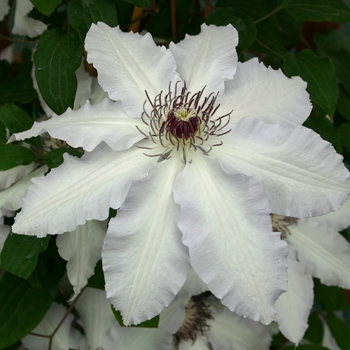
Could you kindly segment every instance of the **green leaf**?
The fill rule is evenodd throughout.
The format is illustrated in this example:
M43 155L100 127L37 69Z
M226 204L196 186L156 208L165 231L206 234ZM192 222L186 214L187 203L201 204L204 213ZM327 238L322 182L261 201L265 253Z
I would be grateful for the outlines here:
M345 123L341 125L339 129L340 131L343 147L344 146L348 152L350 152L350 123Z
M59 149L54 149L48 153L44 156L44 162L51 168L55 168L62 164L63 162L63 154L66 153L77 157L81 157L82 156L82 152L78 150L69 148L57 148Z
M243 15L244 16L239 16L234 10L233 8L227 7L222 7L210 13L206 20L206 24L214 24L218 26L224 26L230 23L236 28L239 34L239 43L237 47L237 51L238 55L248 49L255 40L256 32L254 21L251 17Z
M29 164L35 160L36 158L35 154L29 149L15 144L6 144L4 145L0 145L0 170L7 170L12 168L18 165L25 165Z
M326 286L322 284L319 279L314 278L314 289L315 301L319 303L325 311L330 311L330 312L334 311L343 310L349 309L349 305L347 301L344 293L342 289L338 287L332 286Z
M112 0L101 0L97 1L91 0L71 0L68 5L67 12L68 19L71 25L78 30L81 41L84 42L86 34L90 27L92 23L96 23L100 21L105 23L112 27L118 26L118 19L116 9L114 4Z
M345 118L348 120L350 120L350 96L340 85L338 96L337 109L340 114Z
M61 2L63 0L31 0L31 1L36 8L42 13L47 16L49 16Z
M329 348L321 346L322 345L301 345L296 347L295 345L289 345L291 346L287 346L280 349L283 350L329 350Z
M321 345L321 344L323 340L324 333L323 326L321 319L315 313L311 313L309 317L308 322L308 328L305 333L304 338L315 344Z
M153 2L153 0L123 0L135 6L140 7L145 9L150 7Z
M247 15L252 17L256 20L266 15L273 10L267 6L266 1L256 0L219 0L216 5L216 7L232 7L238 14L243 15Z
M44 238L38 238L34 236L29 236L14 234L10 234L7 238L0 256L1 260L1 266L14 275L27 279L35 269L38 259L38 255L47 249L51 235Z
M77 81L75 73L81 63L82 55L82 47L79 39L70 32L66 32L60 29L54 29L44 33L41 37L38 44L36 52L34 54L35 74L38 84L39 89L43 98L49 107L57 114L61 114L69 107L73 107L75 95L77 87Z
M333 316L325 316L325 319L333 336L341 350L348 350L349 348L350 331L350 327L347 325L342 321Z
M6 128L2 122L0 122L0 144L6 144L7 142L7 133Z
M158 328L159 320L159 316L155 316L155 317L149 320L143 322L137 325L131 325L130 327L149 328ZM116 320L117 320L120 325L120 326L125 327L125 325L124 325L120 311L117 310L116 311L112 305L111 308Z
M55 264L55 269L51 271L47 274L43 287L39 289L33 288L29 282L25 280L6 272L0 280L0 350L15 343L37 326L49 309L57 293L57 285L64 271L61 267L57 268Z
M283 57L285 57L284 66L284 71L288 77L299 76L307 82L307 90L309 93L312 101L315 102L321 106L329 116L333 116L336 108L338 93L338 89L335 70L329 58L317 56L315 53L309 50L304 50L293 56L288 54Z
M30 129L33 123L33 121L29 115L24 111L20 108L17 105L6 104L0 107L0 121L8 128L11 133L15 133L24 131Z
M300 21L304 21L308 20L317 22L318 21L327 21L341 23L345 22L350 21L350 10L343 0L282 0L279 7L287 10L296 20Z
M313 39L317 46L317 51L323 55L328 56L331 60L335 68L337 76L340 81L343 85L346 90L350 93L350 64L349 66L350 58L350 40L343 33L338 30L331 30L321 34L316 34Z

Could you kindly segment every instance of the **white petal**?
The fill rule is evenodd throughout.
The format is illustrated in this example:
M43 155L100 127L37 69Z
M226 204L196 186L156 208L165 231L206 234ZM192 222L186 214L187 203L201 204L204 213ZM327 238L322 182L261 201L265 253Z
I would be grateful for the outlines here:
M4 17L8 14L10 7L8 4L8 0L0 0L0 21L2 21Z
M166 91L170 82L177 76L175 62L173 57L170 52L163 47L156 46L150 34L142 36L137 33L124 33L118 28L112 28L101 22L96 25L93 23L86 37L85 46L88 53L87 60L94 65L98 72L98 80L103 89L108 92L110 98L114 100L121 100L126 111L132 116L140 117L143 110L143 104L146 99L145 89L152 99L163 90Z
M298 262L294 248L289 247L288 262L288 287L287 292L283 293L277 300L275 305L277 310L277 314L275 320L279 323L279 328L284 336L297 345L303 337L305 332L308 327L308 317L313 304L313 281L311 275L305 273L303 264Z
M198 335L195 341L189 340L185 341L181 341L179 345L178 350L210 350L207 338L204 336Z
M91 288L86 288L75 305L75 307L78 311L81 318L78 320L82 323L86 336L86 348L91 349L101 349L105 338L115 320L110 304L106 298L106 293L102 290Z
M77 80L77 88L75 96L73 109L76 110L85 104L87 100L91 97L92 89L92 77L85 69L85 59L83 59L81 64L75 73Z
M93 275L95 266L97 262L101 257L102 246L106 231L106 224L95 220L87 222L83 225L77 227L75 231L62 234L57 237L56 242L60 256L67 261L67 275L69 280L73 287L74 291L73 299L80 293L82 289L87 283L88 278Z
M6 189L7 188L27 175L33 170L36 166L35 162L34 162L27 165L20 165L4 171L0 171L0 190Z
M145 180L133 183L125 202L115 218L110 221L108 231L103 247L102 259L105 276L107 296L116 309L120 310L125 324L137 324L158 315L173 299L183 285L190 270L188 251L181 241L181 233L175 224L180 209L174 202L172 195L172 187L174 179L181 169L182 165L178 152L175 156L152 167L150 176Z
M259 323L239 316L224 307L219 311L213 312L213 320L208 320L207 323L210 327L210 330L206 333L209 341L212 345L214 349L237 350L235 349L248 350L268 350L271 342L271 337L266 327Z
M112 151L108 146L102 144L91 153L87 153L80 159L64 154L64 163L59 167L53 170L46 176L39 179L33 179L23 203L22 211L17 216L12 232L43 237L48 233L53 234L73 231L77 225L81 225L90 220L95 219L102 221L108 217L110 207L117 209L123 203L132 182L147 176L150 166L155 160L142 154L139 149L134 148L121 152Z
M322 318L324 317L320 317L324 328L324 333L322 342L322 346L323 346L330 349L331 350L341 350L338 346L336 341L333 336L328 326L326 321Z
M4 224L4 218L2 217L0 217L0 254L1 252L4 244L11 230L10 226Z
M178 296L188 296L188 297L200 294L204 292L209 290L208 285L203 282L194 270L193 267L187 277L187 278L185 283L181 289L178 294Z
M92 105L94 105L100 103L103 99L108 98L108 96L107 92L105 92L99 84L97 78L94 77L92 81L92 89L90 101Z
M71 324L74 318L72 314L69 314L53 337L52 350L60 350L64 349L84 347L82 336L77 330L71 327ZM48 335L52 334L55 329L63 318L67 310L63 305L54 302L44 318L37 327L32 330L33 333ZM47 338L32 335L28 335L20 340L27 350L47 350L49 345L49 339Z
M113 150L121 150L129 148L138 141L144 138L144 135L139 132L136 126L144 127L143 121L129 118L122 107L120 102L114 102L108 99L104 99L99 105L91 105L88 101L83 107L76 111L69 109L61 115L54 115L51 119L41 122L35 122L30 130L12 135L9 141L26 139L47 132L53 137L64 140L73 147L83 147L86 151L91 151L103 141L107 143Z
M39 177L44 175L48 170L48 166L43 166L30 173L25 177L10 187L0 193L0 208L10 210L16 210L20 209L22 204L22 200L26 193L30 184L30 180L34 177Z
M288 243L295 247L298 253L297 258L305 267L306 271L316 277L320 278L321 282L327 285L336 285L345 288L350 289L350 246L345 238L327 226L323 226L313 221L315 219L300 219L297 225L292 225L288 227L290 234L285 235Z
M31 38L35 37L43 33L47 29L47 25L42 22L28 17L27 15L34 7L30 0L17 0L16 3L16 7L14 21L14 26L12 30L13 33L16 34L27 36Z
M201 279L206 283L213 294L223 300L221 302L240 315L267 323L271 322L275 311L273 306L280 293L286 289L286 263L285 259L287 252L286 245L279 239L279 234L271 232L271 223L268 215L269 210L266 198L261 187L254 179L238 175L227 175L216 162L207 161L201 154L194 152L187 157L192 159L192 164L188 163L183 171L175 181L174 190L175 201L181 205L181 212L178 224L180 229L184 233L183 241L189 248L192 266Z
M231 122L235 123L242 118L248 116L260 119L267 123L279 124L287 126L301 125L307 118L311 112L312 106L309 99L309 95L306 91L306 83L299 77L288 78L283 74L281 70L274 70L270 67L266 68L263 63L259 63L257 58L255 58L243 63L238 63L237 72L233 81L226 81L225 86L225 93L223 97L220 101L221 105L219 111L223 114L233 111L231 115Z
M196 93L206 87L206 92L224 91L224 80L229 79L233 79L237 66L237 54L235 48L238 43L238 34L236 29L230 24L224 27L208 26L203 23L200 34L193 36L186 35L184 40L176 44L170 42L170 50L176 60L177 70L191 92Z
M288 128L278 125L266 124L259 120L251 118L243 118L238 124L233 127L231 132L223 138L224 144L220 147L215 147L215 152L225 167L256 178L261 182L267 195L272 213L296 217L304 217L320 215L339 209L348 196L350 189L350 180L349 173L342 163L342 157L336 153L331 144L321 139L319 135L309 129L299 126Z
M329 213L328 214L312 218L313 222L317 222L321 225L326 225L330 227L335 231L340 231L350 226L350 200L347 200L338 211Z

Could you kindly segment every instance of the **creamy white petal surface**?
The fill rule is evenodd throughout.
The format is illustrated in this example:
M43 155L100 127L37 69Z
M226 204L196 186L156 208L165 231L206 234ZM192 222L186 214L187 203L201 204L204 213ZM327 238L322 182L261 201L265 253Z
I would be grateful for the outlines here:
M181 233L177 226L177 219L180 207L174 203L172 192L173 181L183 166L178 156L167 161L163 161L151 170L150 176L142 181L134 182L125 202L115 218L111 219L103 248L103 265L106 281L106 287L107 295L117 309L121 311L124 324L137 324L156 315L172 301L183 285L190 270L188 251L181 241Z
M34 162L27 165L20 165L4 171L0 171L0 190L3 190L7 188L27 175L34 170L34 169L36 165Z
M261 120L267 123L280 124L286 126L290 126L301 125L309 115L312 108L306 88L306 83L299 77L288 78L283 74L281 70L274 70L270 67L265 67L263 63L259 63L258 59L255 58L243 63L238 62L237 72L233 80L229 80L225 82L225 93L221 100L220 112L224 114L232 111L231 118L231 123L237 123L242 117L253 117Z
M85 343L82 335L75 329L70 326L74 318L72 314L69 314L57 331L53 339L51 350L58 350L74 348L85 348ZM33 333L48 335L52 334L55 329L61 321L67 310L63 305L54 302L44 318L37 327L32 330ZM30 334L21 339L22 344L29 350L47 350L49 345L49 339L32 335Z
M86 337L86 348L91 349L101 349L106 336L115 321L115 318L111 309L111 305L106 298L106 293L102 290L91 288L86 288L78 300L75 306L79 313L80 318L78 322L80 322L84 329Z
M287 242L294 247L298 252L297 256L299 261L303 264L306 271L313 276L319 278L321 282L327 285L336 285L350 290L350 245L344 237L328 226L319 224L312 219L300 219L297 225L293 225L289 226L290 233L286 237Z
M129 115L139 117L141 116L143 103L146 99L145 89L152 99L162 90L166 90L170 81L177 77L175 62L173 57L170 52L163 47L157 47L150 34L143 35L122 32L117 28L112 28L101 22L96 25L92 24L85 42L85 46L88 53L88 62L93 64L98 71L98 80L103 89L108 92L110 98L114 100L122 100L124 108Z
M42 22L28 17L27 14L32 10L34 6L30 0L17 0L16 3L16 7L14 21L14 26L12 30L13 33L16 34L27 36L31 38L35 37L43 33L47 29L47 25Z
M95 266L97 262L101 257L102 246L106 231L106 223L93 220L87 222L83 225L77 227L75 231L62 234L56 238L56 242L60 256L67 261L67 275L69 280L73 287L74 293L71 299L73 299L80 293L82 289L87 283L88 278L93 275Z
M55 115L50 119L44 122L34 122L33 126L30 130L15 134L10 139L10 141L17 140L21 140L42 134L42 133L47 132L53 137L65 140L71 147L82 147L87 151L91 151L104 141L114 150L121 150L129 148L144 137L138 130L137 126L142 127L144 124L140 121L130 118L124 111L120 102L114 102L108 99L104 99L100 104L91 105L88 101L83 107L76 111L69 109L62 115Z
M2 21L4 17L8 14L10 7L8 4L9 0L0 0L0 21Z
M284 290L286 279L285 272L286 264L284 260L287 254L287 247L280 239L278 233L272 233L268 204L260 185L253 179L238 175L226 174L216 162L206 162L202 156L192 153L189 159L193 160L192 164L188 163L183 171L176 180L174 186L175 201L181 205L181 212L178 223L180 230L184 233L183 241L189 248L192 266L201 279L207 284L211 292L217 297L230 309L240 315L266 323L270 323L275 312L272 306L279 295Z
M336 153L331 144L321 139L319 135L309 129L299 126L288 128L278 125L266 124L259 120L251 118L243 118L224 139L224 144L220 147L215 148L215 153L225 167L249 176L253 176L262 183L272 212L278 214L296 217L307 217L325 214L330 210L338 210L349 195L350 183L349 173L342 163L342 157Z
M184 40L176 44L170 43L169 49L176 61L177 65L177 70L191 92L195 93L202 90L205 85L205 91L209 93L218 91L223 92L224 88L224 81L227 79L232 79L236 72L237 62L237 54L235 48L238 43L238 35L237 30L230 25L223 27L210 26L202 25L200 34L196 36L192 36L186 35Z
M286 292L280 295L275 304L277 310L277 314L275 320L279 323L279 328L284 336L297 345L303 337L303 336L309 324L307 323L309 315L313 302L313 281L311 275L306 273L303 264L297 261L297 253L293 247L289 247L288 262L288 288Z
M64 154L64 163L59 167L53 170L39 181L34 178L23 202L22 211L17 215L15 224L13 226L13 232L44 237L47 233L53 234L73 231L77 225L81 225L90 220L95 219L102 221L108 217L110 207L119 208L124 201L132 182L147 176L152 159L143 155L138 148L134 148L121 152L112 151L106 144L102 144L92 152L84 155L80 159Z

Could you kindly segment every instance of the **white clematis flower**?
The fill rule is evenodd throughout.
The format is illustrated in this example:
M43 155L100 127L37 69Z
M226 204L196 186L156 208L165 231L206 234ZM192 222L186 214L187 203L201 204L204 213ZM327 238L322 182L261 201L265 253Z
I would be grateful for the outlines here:
M320 215L339 208L347 197L350 189L348 172L330 144L300 124L308 117L311 107L304 83L299 77L288 79L282 72L266 68L255 59L242 64L237 62L235 47L238 41L237 32L231 25L225 27L203 26L200 35L188 37L167 49L155 45L151 36L127 33L99 22L89 30L85 43L89 62L93 63L98 72L99 83L113 101L106 99L94 107L87 103L77 111L70 110L45 122L34 124L31 130L14 135L13 139L24 139L47 131L54 137L62 139L74 147L83 147L87 153L80 159L68 155L60 167L51 171L45 178L34 180L13 227L15 233L42 236L72 231L89 220L105 220L111 208L121 208L116 217L110 220L102 255L108 298L122 314L125 324L139 323L156 315L172 301L183 285L192 267L213 294L237 314L266 323L271 322L275 314L274 304L279 295L286 290L286 244L271 230L270 211L283 215L298 216Z
M312 277L318 277L325 285L335 285L343 288L350 289L350 243L336 230L341 230L350 226L350 200L348 200L339 211L315 218L301 219L272 215L273 230L282 232L282 238L286 240L289 248L288 263L288 290L279 297L276 303L277 314L276 320L282 333L291 341L298 344L302 338L308 326L308 317L313 304L313 282Z

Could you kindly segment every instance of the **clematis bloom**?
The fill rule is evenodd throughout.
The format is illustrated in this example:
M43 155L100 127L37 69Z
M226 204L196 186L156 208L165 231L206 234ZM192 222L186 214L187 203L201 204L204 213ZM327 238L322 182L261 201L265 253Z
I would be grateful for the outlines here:
M85 44L89 60L98 71L98 82L110 97L95 106L87 104L75 112L69 109L62 115L34 125L29 131L17 134L12 138L18 140L34 136L46 131L53 137L64 140L73 147L81 147L87 152L79 159L67 155L63 164L43 178L33 180L13 227L13 232L42 237L46 235L72 231L89 220L106 220L110 207L118 209L118 215L110 220L102 254L107 296L117 310L121 311L125 324L139 323L156 315L172 301L183 285L192 267L213 294L231 310L242 316L266 323L271 322L276 312L274 304L279 295L286 290L286 266L287 246L272 229L269 212L296 217L320 215L339 208L348 196L350 186L348 172L331 145L312 131L301 126L310 113L311 107L305 84L299 77L287 78L281 72L267 68L255 59L239 64L235 50L238 40L237 32L231 25L220 27L203 25L199 36L187 36L182 42L165 47L157 47L149 34L142 36L98 23L89 30Z

